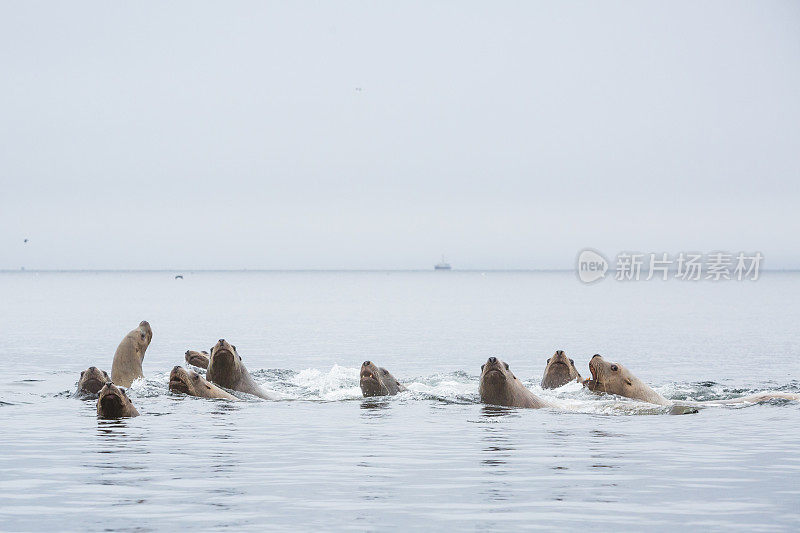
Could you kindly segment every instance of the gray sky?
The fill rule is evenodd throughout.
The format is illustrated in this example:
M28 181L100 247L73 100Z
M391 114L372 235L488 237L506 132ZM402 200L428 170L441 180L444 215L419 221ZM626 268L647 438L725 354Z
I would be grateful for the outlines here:
M335 2L5 2L0 3L0 210L0 268L430 268L443 252L457 268L571 268L578 250L589 245L614 256L618 251L763 251L766 267L800 267L800 2Z

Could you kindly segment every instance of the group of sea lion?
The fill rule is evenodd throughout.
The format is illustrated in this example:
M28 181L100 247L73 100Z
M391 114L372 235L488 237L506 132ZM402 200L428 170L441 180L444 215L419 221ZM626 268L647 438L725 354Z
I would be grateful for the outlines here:
M541 384L542 389L555 389L573 381L580 383L593 392L620 396L643 402L670 407L670 414L683 414L696 412L698 407L762 402L774 399L782 399L800 401L800 394L790 393L761 393L725 400L714 400L702 402L673 402L665 398L639 379L621 364L608 362L599 354L595 354L588 363L592 378L583 380L574 361L566 356L563 350L558 350L547 360ZM496 357L490 357L481 367L479 390L481 401L491 405L525 408L553 408L557 406L536 396L511 372L509 365ZM386 370L369 361L365 361L361 368L361 388L364 396L394 395L406 389Z
M108 373L93 366L81 372L77 387L77 394L86 397L97 396L97 413L99 418L111 418L134 417L139 415L123 387L129 387L135 379L143 377L142 362L153 335L150 324L146 321L141 321L138 327L128 333L119 344L113 357L111 378L109 379Z
M105 371L93 366L81 372L76 393L84 397L97 395L97 413L100 418L134 417L139 415L123 387L130 387L134 380L144 377L142 363L153 336L152 329L148 321L142 321L139 326L127 334L120 343L113 357L111 379ZM228 391L235 391L252 395L265 399L277 398L261 388L250 375L235 347L223 339L219 339L209 352L186 351L185 358L188 364L207 369L205 378L193 370L175 366L170 373L169 386L170 391L201 397L223 399L235 401L239 399Z
M786 393L762 393L726 400L702 402L671 402L640 380L621 364L608 362L600 354L595 354L588 363L591 379L582 379L573 360L559 349L547 362L541 384L542 389L554 389L574 381L597 393L616 395L661 406L669 406L674 414L696 412L696 407L727 404L754 403L775 399L800 400L800 394ZM230 392L239 392L270 400L278 399L259 386L249 373L235 347L222 338L208 352L189 350L185 352L185 360L190 365L207 370L205 378L191 369L175 366L170 373L169 389L174 392L200 397L235 401L240 400ZM143 378L142 362L153 335L150 324L143 320L139 326L127 334L120 343L113 358L111 376L93 365L81 373L78 384L77 393L83 396L97 397L97 413L100 418L134 417L139 415L123 387L129 387L135 379ZM531 408L557 407L536 396L511 372L509 365L496 357L490 357L481 367L479 390L481 401L487 404L510 407ZM362 364L359 376L363 397L396 395L407 390L389 371L368 360Z
M593 392L620 396L657 405L671 407L670 414L683 414L695 412L697 407L761 402L775 399L800 400L800 394L790 393L761 393L725 400L714 400L702 402L681 401L672 403L643 382L621 364L606 361L600 354L595 354L590 360L588 364L592 379L582 379L572 359L567 358L563 351L559 350L548 360L541 384L542 388L549 389L560 387L572 381L580 383ZM521 383L510 370L509 365L491 356L482 367L480 379L480 396L484 403L503 406L532 408L555 407L551 404L537 397Z

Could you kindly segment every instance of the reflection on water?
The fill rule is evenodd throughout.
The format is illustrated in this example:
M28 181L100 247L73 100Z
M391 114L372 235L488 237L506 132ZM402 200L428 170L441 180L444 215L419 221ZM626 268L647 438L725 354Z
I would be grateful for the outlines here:
M391 407L391 401L386 399L366 398L360 402L360 409L367 411L361 415L368 418L382 417L387 414L385 411Z
M97 423L97 436L109 439L118 439L123 438L127 439L128 435L126 431L129 419L125 418L113 419L102 419L98 418Z
M482 417L487 419L486 422L498 422L493 418L502 417L514 418L520 416L520 409L516 408L507 407L491 405L482 405L480 412Z

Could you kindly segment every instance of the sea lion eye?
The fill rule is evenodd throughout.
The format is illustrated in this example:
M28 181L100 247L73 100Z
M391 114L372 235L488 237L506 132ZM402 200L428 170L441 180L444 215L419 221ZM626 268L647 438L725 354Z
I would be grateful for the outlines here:
M612 364L610 368L611 368L612 371L618 371L618 366L614 364Z
M485 364L482 364L481 366L481 370L484 370Z
M548 365L551 360L549 357L546 362L547 364L548 362Z
M144 333L141 333L141 339L144 340L145 340L146 337Z
M573 359L570 359L570 363L574 366L575 364Z
M504 363L505 369L508 370L509 370L509 365L508 363Z
M232 344L232 348L235 353L237 350L235 346L233 345Z
M85 371L81 371L81 374L79 375L83 376L85 373Z

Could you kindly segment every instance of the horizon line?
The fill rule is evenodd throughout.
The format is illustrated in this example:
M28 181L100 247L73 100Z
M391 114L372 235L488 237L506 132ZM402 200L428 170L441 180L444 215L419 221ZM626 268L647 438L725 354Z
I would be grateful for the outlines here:
M126 268L114 269L104 268L32 269L21 268L17 269L0 269L0 273L134 273L138 272L145 273L172 273L176 274L189 273L204 273L281 272L285 273L294 272L302 273L319 272L351 272L355 273L362 272L575 272L575 268L469 268L444 270L409 268L276 268L193 268L189 269L173 268ZM760 269L760 272L800 272L800 268L778 268ZM677 270L669 270L670 273Z

